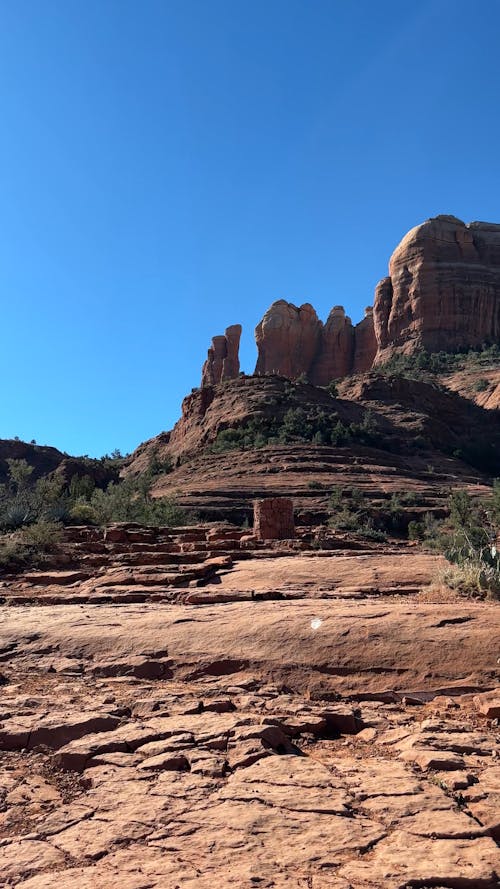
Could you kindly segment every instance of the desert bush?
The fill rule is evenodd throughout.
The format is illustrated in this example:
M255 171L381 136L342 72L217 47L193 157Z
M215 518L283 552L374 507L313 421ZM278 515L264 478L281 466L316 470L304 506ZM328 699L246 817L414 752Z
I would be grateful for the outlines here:
M481 392L486 391L489 387L489 381L485 378L480 378L474 383L474 387L473 387L476 392Z
M500 598L500 554L497 549L496 542L498 531L498 500L500 493L498 480L495 481L492 503L474 502L466 490L456 490L450 495L449 504L450 513L447 525L439 536L440 548L452 567L444 572L442 579L445 584L464 595L486 595L496 598Z
M487 597L500 600L500 571L496 568L482 563L476 559L465 560L460 564L452 565L438 573L438 581L466 598L482 598Z
M444 545L444 536L441 530L443 524L438 522L432 513L427 512L421 521L411 520L408 525L408 536L410 540L419 540L425 543L428 548L435 549L441 549Z
M168 455L161 457L155 452L152 457L148 468L148 472L151 477L155 477L163 474L167 474L173 471L174 466L172 458Z
M368 410L360 423L345 424L339 419L338 414L316 406L306 410L301 407L289 407L280 421L276 416L252 418L239 427L230 427L219 431L216 439L209 449L215 454L235 449L250 449L276 443L283 444L298 442L308 442L314 445L323 445L342 446L354 441L362 444L383 446L374 415Z
M19 534L17 539L21 544L45 553L54 552L58 547L62 541L62 526L60 523L51 521L39 521L23 529Z
M350 489L338 487L333 489L329 499L330 517L328 522L329 526L338 530L351 531L368 539L383 540L388 539L385 530L378 526L365 502L362 491L358 488L354 487Z
M462 368L472 368L489 365L497 365L500 361L500 347L496 344L491 345L485 344L479 349L471 349L460 352L444 352L432 353L422 350L409 355L396 354L386 363L377 367L377 371L389 375L402 376L414 379L424 379L451 373Z
M38 567L50 561L51 556L58 551L62 538L62 528L58 523L39 521L10 535L5 535L0 538L0 570L14 571L30 567Z
M93 525L98 523L97 515L95 510L89 502L84 500L80 500L73 504L70 509L70 522L73 524L88 524Z
M26 547L16 540L5 537L0 539L0 571L17 571L29 565L29 553Z
M118 483L110 483L105 492L99 489L95 490L90 503L97 524L105 525L111 522L132 521L155 526L188 524L193 521L193 517L178 506L173 498L152 498L149 493L150 481L148 477L143 476L136 479L126 479Z
M28 501L16 498L11 500L7 500L2 506L0 513L0 526L5 531L14 530L34 520L35 516L32 506Z
M70 481L69 492L69 496L71 501L75 502L82 499L89 501L96 487L94 479L86 473L85 475L81 476L74 475Z

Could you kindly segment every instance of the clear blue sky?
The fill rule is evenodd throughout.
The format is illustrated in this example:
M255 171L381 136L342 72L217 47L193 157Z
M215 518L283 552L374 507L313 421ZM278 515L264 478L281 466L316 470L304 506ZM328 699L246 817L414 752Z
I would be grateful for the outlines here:
M274 299L312 302L323 319L333 304L343 303L355 322L360 319L398 241L409 228L433 214L452 213L464 219L500 220L500 3L496 0L417 0L412 4L388 0L41 0L0 0L0 174L1 412L0 437L34 438L71 452L99 455L118 446L125 452L176 421L183 396L197 383L210 338L232 323L243 323L242 368L251 373L256 358L252 329Z

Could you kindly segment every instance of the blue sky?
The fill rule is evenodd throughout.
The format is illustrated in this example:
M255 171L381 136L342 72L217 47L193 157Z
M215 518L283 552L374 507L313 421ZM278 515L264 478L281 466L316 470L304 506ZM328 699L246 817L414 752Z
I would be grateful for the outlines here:
M412 4L382 0L143 0L0 0L0 294L2 299L0 365L2 392L0 437L20 436L76 453L98 455L118 447L124 452L176 422L182 398L197 383L210 338L232 323L243 323L242 369L251 373L255 362L254 327L272 301L312 302L323 319L333 304L343 304L355 322L360 319L398 241L412 225L439 213L452 213L465 220L500 221L499 2L490 0L472 6L469 0L420 0Z

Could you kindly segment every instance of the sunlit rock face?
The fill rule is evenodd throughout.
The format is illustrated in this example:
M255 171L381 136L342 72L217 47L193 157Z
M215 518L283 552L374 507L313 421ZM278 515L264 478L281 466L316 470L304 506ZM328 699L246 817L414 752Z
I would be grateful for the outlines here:
M421 349L431 352L460 350L500 341L500 225L480 222L465 223L453 216L437 216L410 230L393 253L389 265L389 275L376 286L374 306L365 308L365 317L355 326L340 305L333 307L324 324L310 303L297 306L285 300L274 301L255 329L258 358L255 370L256 375L279 375L294 379L305 375L312 384L322 386L353 373L366 373L398 352L409 353ZM241 326L235 325L228 328L223 336L214 337L202 373L202 386L207 387L237 376L239 372L238 354Z
M304 374L308 374L316 358L321 342L322 324L312 306L307 303L298 307L281 299L271 305L256 328L255 334L258 351L258 357L255 374L278 374L294 379Z
M373 312L373 308L370 306L365 309L365 317L354 327L354 353L351 371L355 373L362 373L367 372L372 368L378 346L375 334Z
M343 377L351 372L353 362L354 346L354 330L351 320L346 314L343 306L335 306L331 311L326 323L322 326L319 350L310 372L310 380L316 385L326 385L332 380Z
M208 356L202 370L202 387L213 385L225 380L238 377L240 367L239 358L239 346L242 328L238 323L227 328L225 334L213 337L211 346L208 351Z
M381 364L396 351L408 353L422 348L432 352L443 350L451 351L500 341L500 225L480 222L465 223L453 216L437 216L410 230L393 253L389 266L389 277L383 279L376 288L374 308L374 327L378 348L376 362Z
M371 368L377 350L371 306L365 310L365 318L355 327L342 306L334 306L324 324L319 319L313 307L308 304L298 307L283 300L272 304L255 330L258 353L258 359L255 374L277 374L296 379L304 373L312 384L323 386L350 373L367 371Z

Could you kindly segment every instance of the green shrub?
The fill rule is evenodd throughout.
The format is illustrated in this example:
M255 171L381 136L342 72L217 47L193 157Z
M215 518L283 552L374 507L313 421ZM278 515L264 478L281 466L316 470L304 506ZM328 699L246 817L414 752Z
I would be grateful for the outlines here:
M6 571L18 571L24 568L32 567L39 567L50 561L51 556L58 551L62 540L62 530L60 525L56 523L39 521L11 535L0 538L0 569Z
M338 487L333 489L329 502L331 514L328 522L329 526L339 530L354 532L368 539L377 540L385 540L387 536L383 529L375 525L374 519L366 505L362 491L358 488L344 489Z
M486 391L489 387L489 381L485 378L478 378L480 379L476 380L473 387L476 392L481 392Z
M168 455L161 457L155 452L150 462L148 469L148 473L152 478L162 474L167 474L173 471L174 466L172 457Z
M485 345L479 350L472 349L461 352L444 352L432 353L422 350L409 355L396 354L386 363L377 367L377 371L389 375L401 376L414 379L421 379L449 374L461 368L472 368L489 365L497 365L500 361L500 347L496 344L493 345Z
M471 559L445 569L438 574L438 580L451 589L463 596L469 598L485 598L500 599L500 574L499 570L475 560Z
M344 488L340 486L334 486L332 489L328 504L330 509L333 510L340 508L341 506L344 493Z
M497 550L495 542L498 534L498 517L497 510L498 485L495 481L493 500L491 508L480 502L474 502L466 490L453 491L449 499L449 522L438 536L438 542L443 553L453 568L443 574L443 581L449 586L466 595L488 595L497 599L500 594L500 554Z
M419 522L415 520L411 520L408 525L408 540L424 540L424 528L423 523Z
M26 546L14 539L0 538L0 570L5 571L16 571L28 566L30 554Z
M315 406L306 411L303 407L290 407L284 414L281 420L275 415L271 417L252 417L242 425L219 430L215 442L210 446L211 453L221 453L235 449L245 450L276 443L285 444L297 442L308 442L314 445L324 445L343 446L354 440L364 444L383 444L374 415L368 410L360 423L352 423L347 426L339 420L337 413Z
M189 524L193 521L193 517L178 506L173 498L152 498L149 492L150 480L146 475L137 479L126 479L118 483L111 483L105 491L96 488L91 500L91 505L97 523L103 525L113 522L133 521L148 525L160 526Z
M18 539L22 544L44 553L54 552L59 546L62 541L62 526L60 523L51 521L39 521L21 530Z
M90 500L92 494L96 487L94 479L86 473L85 475L81 476L74 475L70 481L69 492L69 496L72 501L77 501L81 499Z
M34 520L35 514L31 504L27 501L23 501L17 498L6 502L0 512L0 524L3 530L15 530Z
M72 505L70 512L70 517L71 523L78 524L88 524L93 525L98 523L97 515L95 510L89 502L83 501L79 501Z

